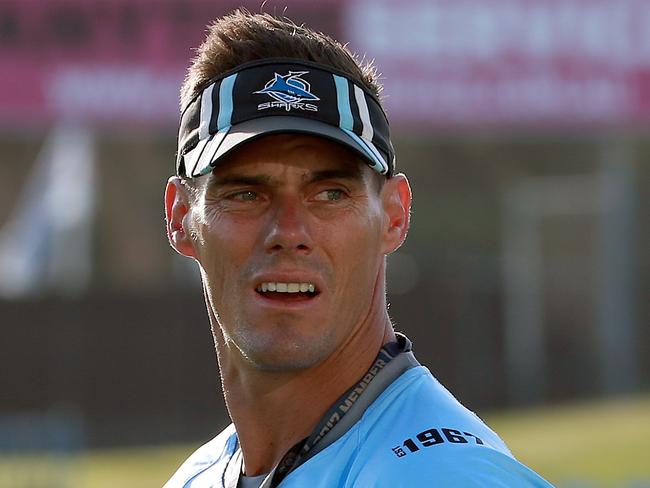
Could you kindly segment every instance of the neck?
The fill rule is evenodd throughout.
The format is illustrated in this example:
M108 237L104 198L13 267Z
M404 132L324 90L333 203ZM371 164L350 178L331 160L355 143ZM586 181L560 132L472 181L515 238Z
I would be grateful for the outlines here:
M396 340L385 306L380 313L370 315L351 337L322 362L310 368L290 371L264 371L233 357L234 353L224 340L216 321L213 325L225 399L231 417L236 428L243 455L246 475L253 476L270 471L295 444L308 436L331 405L370 368L383 344Z

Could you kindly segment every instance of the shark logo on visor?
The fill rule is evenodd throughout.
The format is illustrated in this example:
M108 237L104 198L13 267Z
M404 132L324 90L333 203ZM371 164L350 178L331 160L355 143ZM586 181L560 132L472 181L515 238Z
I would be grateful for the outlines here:
M271 108L283 108L287 111L294 109L302 110L317 111L318 107L310 102L320 101L320 99L312 93L310 84L300 76L310 73L307 71L300 71L296 72L290 71L285 75L280 75L274 72L274 78L267 82L263 89L252 93L269 95L274 101L263 103L258 105L258 110L263 110Z

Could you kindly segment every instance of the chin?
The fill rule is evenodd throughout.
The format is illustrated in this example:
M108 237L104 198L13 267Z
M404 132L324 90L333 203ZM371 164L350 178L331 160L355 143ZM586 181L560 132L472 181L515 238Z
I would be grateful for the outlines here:
M270 351L266 350L262 351L248 352L244 353L245 358L258 370L272 372L283 372L296 371L308 369L314 366L320 362L322 358L307 354L303 351L293 354L282 351Z
M323 338L317 341L305 339L298 341L285 338L281 340L275 339L258 341L252 345L250 340L244 347L239 347L244 357L256 368L263 371L276 372L304 370L317 365L329 355L329 349L326 342Z

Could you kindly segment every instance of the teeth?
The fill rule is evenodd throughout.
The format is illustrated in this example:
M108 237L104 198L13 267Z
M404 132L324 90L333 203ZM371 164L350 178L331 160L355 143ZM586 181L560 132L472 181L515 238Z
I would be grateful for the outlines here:
M266 282L259 285L258 284L257 291L261 292L265 292L269 291L271 292L290 293L306 292L315 293L315 285L311 283L292 283L270 282Z

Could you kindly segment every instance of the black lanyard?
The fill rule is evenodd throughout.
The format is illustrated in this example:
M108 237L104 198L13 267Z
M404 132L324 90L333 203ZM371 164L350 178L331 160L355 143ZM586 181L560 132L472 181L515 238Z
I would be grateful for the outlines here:
M397 333L397 341L386 344L381 348L373 364L360 380L343 394L324 415L310 436L300 441L287 452L275 469L271 483L272 488L277 487L287 475L305 461L316 446L348 412L361 396L372 381L380 371L384 369L389 362L402 353L411 351L412 344L406 336Z

